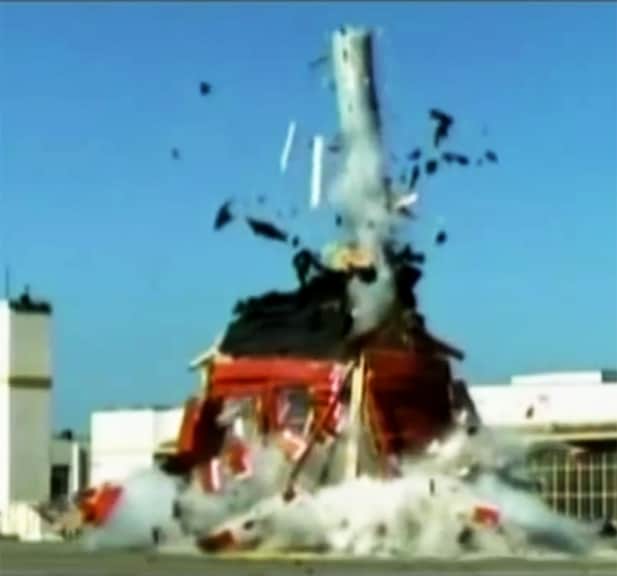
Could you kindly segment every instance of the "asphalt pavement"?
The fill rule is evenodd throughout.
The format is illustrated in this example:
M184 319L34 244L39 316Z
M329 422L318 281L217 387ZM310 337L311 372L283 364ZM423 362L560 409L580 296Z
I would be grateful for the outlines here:
M252 555L225 557L109 551L86 552L74 544L56 543L29 544L0 541L0 576L139 576L143 575L162 576L202 576L206 575L237 576L311 576L428 575L438 574L474 576L478 575L525 576L539 574L553 576L617 576L617 562L614 558L588 560L572 559L553 559L539 560L483 558L452 561L421 559L411 562L389 561L373 559L340 559L307 555L267 556Z

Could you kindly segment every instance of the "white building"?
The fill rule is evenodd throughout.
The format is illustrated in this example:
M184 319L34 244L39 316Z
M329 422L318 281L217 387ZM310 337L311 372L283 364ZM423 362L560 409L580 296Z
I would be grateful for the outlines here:
M91 417L90 474L90 484L97 485L106 481L119 481L139 470L153 465L162 445L176 441L181 424L183 413L183 407L147 407L143 408L109 410L94 412Z
M484 423L489 426L524 432L537 440L566 442L583 450L579 453L549 451L536 453L530 461L531 467L541 481L543 494L548 503L559 511L582 519L617 518L617 373L613 371L548 373L513 377L510 384L493 386L471 386L470 393Z
M51 309L50 304L33 302L26 292L20 299L0 301L0 532L10 532L11 508L19 502L37 502L46 500L49 496L50 480L50 452L49 448L50 430L52 377L51 346Z

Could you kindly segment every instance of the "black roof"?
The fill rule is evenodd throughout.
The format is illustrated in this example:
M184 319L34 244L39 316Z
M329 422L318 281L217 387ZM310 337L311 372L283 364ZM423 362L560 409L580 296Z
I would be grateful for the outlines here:
M32 299L28 291L26 289L19 298L10 300L9 305L12 310L20 312L28 313L51 314L52 310L52 306L49 302L42 300L38 300Z
M300 285L298 289L288 292L274 291L238 302L234 310L234 316L227 329L220 346L221 353L237 356L299 356L320 359L345 359L353 356L365 345L374 345L397 348L421 347L425 352L443 354L462 359L463 353L432 337L426 329L423 317L417 313L414 288L423 273L414 263L417 256L407 247L400 251L390 250L389 255L395 280L397 303L390 314L375 332L359 339L351 337L352 320L347 285L353 275L364 271L341 272L325 268L313 254L303 249L295 255L294 261Z

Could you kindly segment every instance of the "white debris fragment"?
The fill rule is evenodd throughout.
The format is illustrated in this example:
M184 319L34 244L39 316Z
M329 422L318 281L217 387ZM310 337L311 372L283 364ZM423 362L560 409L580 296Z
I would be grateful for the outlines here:
M395 210L399 210L404 208L408 208L417 203L419 196L417 192L412 193L402 197L397 200L394 206Z
M312 166L311 185L311 192L310 205L313 209L318 207L321 199L322 179L323 156L324 148L324 140L323 136L318 135L314 137L313 144Z
M295 121L291 121L289 124L285 142L282 152L280 162L281 173L285 173L286 172L289 160L293 146L295 138L296 129L296 125Z

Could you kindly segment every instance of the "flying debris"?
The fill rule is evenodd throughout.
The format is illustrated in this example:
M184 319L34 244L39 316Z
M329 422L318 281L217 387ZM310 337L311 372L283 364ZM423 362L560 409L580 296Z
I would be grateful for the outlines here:
M397 212L399 215L409 219L415 219L415 215L409 207L407 207L403 206L403 207L398 208Z
M393 207L397 210L404 208L408 208L415 204L418 200L418 194L416 192L403 196L396 201Z
M341 215L339 214L337 214L335 218L335 223L337 227L341 227L343 223L343 220Z
M214 228L216 230L220 230L232 221L234 217L231 211L231 207L232 201L227 199L221 206L218 211L215 219Z
M438 109L431 109L429 112L430 118L437 121L437 126L434 133L434 144L435 148L438 148L441 141L448 137L449 131L454 121L453 117Z
M444 152L441 157L443 161L449 164L455 162L463 166L467 166L469 163L469 158L466 156L458 153L450 152Z
M435 239L435 243L438 245L443 245L447 240L447 234L444 230L440 230L436 235Z
M292 150L295 138L296 129L296 125L295 121L291 121L289 124L285 142L281 155L280 164L280 168L282 173L286 172L290 155Z
M180 151L178 148L175 147L171 149L171 155L172 159L177 160L179 160L181 156Z
M323 55L309 62L309 68L314 69L316 69L328 63L329 59L328 55Z
M311 179L311 190L310 205L313 209L319 206L321 197L322 179L322 168L323 156L324 140L322 136L315 136L313 143L312 168Z
M420 167L417 165L415 165L412 170L409 187L410 190L414 190L416 186L418 180L420 176Z
M303 286L307 283L311 270L315 270L323 273L325 270L318 257L310 251L304 248L297 252L294 256L292 261L299 283Z
M438 167L438 160L434 159L431 159L426 162L425 167L425 172L427 175L431 175L435 173L437 171Z
M422 154L422 150L419 148L415 148L412 152L408 154L407 159L413 162L414 162L420 159L420 158Z
M265 195L261 194L257 196L257 203L260 205L264 205L266 201L266 199Z
M612 518L606 517L600 529L599 534L602 537L609 538L613 538L617 537L617 523L613 520L610 519Z
M254 234L273 240L283 242L287 242L288 238L288 234L269 222L255 219L247 217L246 220L251 229Z
M413 219L415 215L412 210L413 205L417 202L418 198L418 194L416 192L400 197L394 204L394 210L400 215L410 219Z
M526 419L530 419L533 418L535 410L533 405L530 405L526 411L525 415Z
M200 92L201 95L204 96L210 94L212 90L212 86L208 82L202 81L199 86Z
M498 162L498 158L496 153L495 152L491 150L487 150L485 153L485 157L489 162L496 163Z
M335 154L340 153L343 147L341 134L337 134L327 146L328 152ZM312 147L312 141L311 144Z

